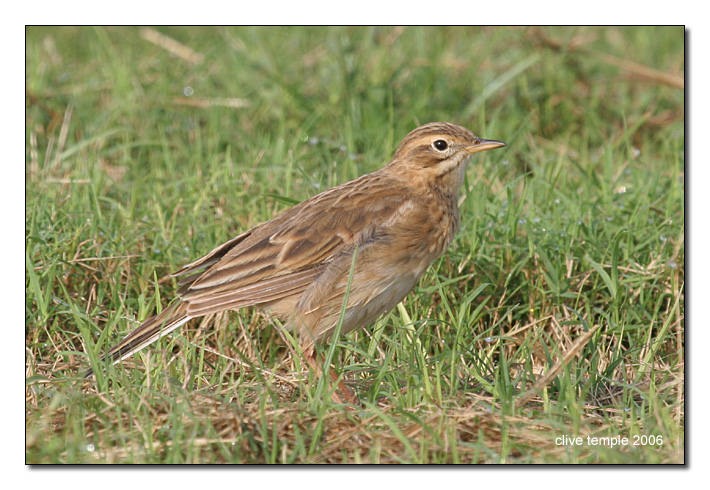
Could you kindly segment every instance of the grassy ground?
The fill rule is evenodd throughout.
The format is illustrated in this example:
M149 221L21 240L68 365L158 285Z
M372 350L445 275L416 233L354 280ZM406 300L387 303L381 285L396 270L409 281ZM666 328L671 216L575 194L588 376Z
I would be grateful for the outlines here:
M26 107L26 462L31 463L469 463L680 463L684 461L684 31L678 28L162 28L158 31L181 44L174 48L152 32L134 28L29 28L27 32ZM404 134L419 124L436 120L460 123L483 137L505 140L509 147L472 159L461 201L462 229L447 254L434 265L400 307L364 331L340 339L334 362L364 403L351 409L333 403L262 315L250 309L209 317L158 343L123 364L98 371L96 383L83 382L79 375L106 349L172 298L175 283L164 276L225 240L321 190L383 166ZM628 437L613 447L591 437Z

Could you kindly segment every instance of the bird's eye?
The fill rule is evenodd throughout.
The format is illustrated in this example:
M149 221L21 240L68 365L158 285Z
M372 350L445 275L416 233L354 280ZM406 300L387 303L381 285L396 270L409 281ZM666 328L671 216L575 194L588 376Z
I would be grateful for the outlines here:
M448 145L446 141L442 140L437 140L433 142L433 144L434 148L439 151L443 151L447 149Z

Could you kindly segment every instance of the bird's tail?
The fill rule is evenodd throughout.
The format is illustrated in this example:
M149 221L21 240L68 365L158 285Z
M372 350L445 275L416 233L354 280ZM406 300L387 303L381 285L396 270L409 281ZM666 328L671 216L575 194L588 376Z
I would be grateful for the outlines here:
M137 328L130 333L120 342L109 350L103 357L104 360L110 360L115 364L127 358L183 325L191 318L187 313L187 303L180 302L167 308L162 312L148 319ZM89 369L84 376L87 378L93 375L93 369Z

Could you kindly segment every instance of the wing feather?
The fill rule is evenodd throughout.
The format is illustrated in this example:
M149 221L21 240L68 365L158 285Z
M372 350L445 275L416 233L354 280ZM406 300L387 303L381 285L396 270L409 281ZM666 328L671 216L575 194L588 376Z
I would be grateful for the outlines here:
M181 279L180 298L190 304L189 315L193 316L219 310L266 303L300 293L321 274L327 264L339 253L357 243L397 212L406 196L391 195L391 184L377 176L377 172L362 177L346 185L335 187L290 209L273 219L233 239L183 268L176 275L193 274ZM351 198L357 199L364 191L369 196L367 206L353 207ZM201 267L207 269L199 274L194 274Z

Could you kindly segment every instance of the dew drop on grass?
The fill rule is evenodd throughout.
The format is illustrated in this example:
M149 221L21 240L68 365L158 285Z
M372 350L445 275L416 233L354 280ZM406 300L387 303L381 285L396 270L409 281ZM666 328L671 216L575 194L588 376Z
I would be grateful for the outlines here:
M492 337L486 337L484 340L484 341L489 343L493 341Z

